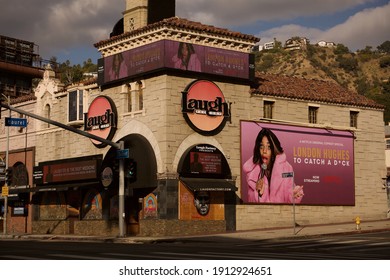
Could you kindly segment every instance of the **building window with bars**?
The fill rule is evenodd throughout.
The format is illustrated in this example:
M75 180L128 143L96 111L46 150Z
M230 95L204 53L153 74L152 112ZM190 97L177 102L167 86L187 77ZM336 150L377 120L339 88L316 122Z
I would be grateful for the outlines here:
M357 128L358 116L358 112L356 111L350 111L350 127L352 127Z
M272 119L273 117L273 110L274 102L272 101L264 101L263 108L263 117L265 118Z
M308 119L309 123L317 124L315 123L317 123L317 119L318 111L319 108L314 106L309 106L308 113Z

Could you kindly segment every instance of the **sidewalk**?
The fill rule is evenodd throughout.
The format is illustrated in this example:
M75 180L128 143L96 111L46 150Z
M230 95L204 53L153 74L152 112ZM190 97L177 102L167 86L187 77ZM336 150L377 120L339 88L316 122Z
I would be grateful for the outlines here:
M248 241L265 239L288 238L300 238L314 236L330 235L352 233L363 233L385 231L390 231L390 219L373 221L361 221L360 230L356 229L356 224L352 221L348 223L302 226L297 225L294 229L293 224L289 227L266 229L253 230L229 232L216 234L189 236L175 236L153 237L135 236L125 237L103 236L89 236L67 235L39 234L12 234L2 235L0 232L0 240L8 239L29 240L54 240L59 241L63 240L72 241L85 241L96 242L119 243L152 243L165 242L184 241L204 239L212 241L225 240L229 238L234 239L239 239Z

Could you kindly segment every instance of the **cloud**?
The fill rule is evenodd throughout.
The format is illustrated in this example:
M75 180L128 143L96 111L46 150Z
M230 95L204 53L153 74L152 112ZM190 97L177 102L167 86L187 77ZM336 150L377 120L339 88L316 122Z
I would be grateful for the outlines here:
M96 54L93 44L102 40L107 39L115 24L123 15L125 9L126 0L14 0L11 5L9 0L0 0L0 34L33 42L39 46L39 52L43 58L48 59L54 56L62 56L62 60L69 59L74 63L80 63L88 58L88 54L82 61L73 62L72 57L90 52ZM243 30L251 24L252 31L255 23L263 22L274 23L278 21L287 21L292 19L314 17L318 15L331 15L338 12L360 7L365 4L384 0L273 0L242 0L238 1L216 0L176 0L176 14L183 18L234 30L239 26L244 26ZM389 16L388 3L387 10L381 10L385 7L363 11L353 16L344 23L324 31L308 27L296 25L287 25L262 32L257 32L262 41L284 38L295 36L304 36L312 40L329 40L351 43L354 47L367 42L367 44L379 44L386 40L382 38L388 34L389 26L388 20Z
M100 40L108 38L111 31L116 22L122 17L122 13L125 7L125 2L122 0L112 0L108 1L104 0L43 0L13 1L11 6L7 0L0 0L1 11L0 14L0 34L6 36L17 38L33 42L39 46L39 52L46 59L59 54L69 52L72 48L76 48L88 46L94 49L93 44Z
M349 49L354 51L358 49L363 49L367 46L371 46L375 48L382 43L390 39L388 35L390 28L390 3L385 6L363 10L350 17L343 23L326 30L322 30L315 28L311 28L298 25L285 25L277 28L273 28L259 33L258 35L261 39L261 43L272 41L275 37L279 41L283 42L288 39L295 36L307 37L313 45L314 44L321 40L329 41L337 43L341 43L349 47Z
M250 24L260 20L264 21L287 20L299 17L314 16L326 14L331 14L355 7L367 3L374 2L375 0L318 0L313 0L309 1L305 0L242 0L238 1L216 0L177 0L177 12L178 16L201 22L206 24L210 24L218 26L233 26Z
M376 47L387 40L389 40L390 20L390 2L387 5L371 9L364 10L352 16L345 22L343 24L337 25L330 29L325 31L321 36L326 40L332 40L336 42L341 42L349 47L351 50L362 49L368 46Z

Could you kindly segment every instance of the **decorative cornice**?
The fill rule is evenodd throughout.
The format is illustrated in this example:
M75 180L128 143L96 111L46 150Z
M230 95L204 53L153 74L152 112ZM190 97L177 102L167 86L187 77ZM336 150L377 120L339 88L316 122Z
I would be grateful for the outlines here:
M174 16L173 18L165 19L159 22L145 26L136 30L119 35L99 42L94 45L101 53L103 57L109 56L121 52L132 49L147 44L166 39L184 42L189 42L195 44L249 53L253 47L260 39L252 35L248 35L228 30L183 19Z

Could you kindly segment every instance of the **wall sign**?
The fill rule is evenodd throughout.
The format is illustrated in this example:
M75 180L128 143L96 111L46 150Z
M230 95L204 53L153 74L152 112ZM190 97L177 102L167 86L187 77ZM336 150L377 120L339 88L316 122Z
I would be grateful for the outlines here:
M95 155L97 156L80 157L61 160L57 160L39 163L39 166L34 166L34 184L38 185L62 183L70 183L76 181L94 181L99 179L99 173L102 160L102 155Z
M117 126L117 112L116 107L112 99L106 96L99 96L93 100L89 108L87 113L84 113L84 130L94 135L108 140L112 139L115 133ZM91 139L92 143L97 147L102 148L108 145L107 144L93 139Z
M184 153L181 162L179 169L180 176L190 178L212 178L216 179L229 178L231 177L231 172L228 164L225 157L220 150L215 147L211 145L205 144L199 144L192 147Z
M101 181L102 185L106 188L108 187L112 184L113 180L113 171L111 167L107 167L105 168L104 168L101 174Z
M202 80L197 80L187 86L187 87L182 93L182 112L185 119L191 128L203 135L216 135L224 128L227 118L230 117L230 104L227 103L222 92L217 85L210 81Z

